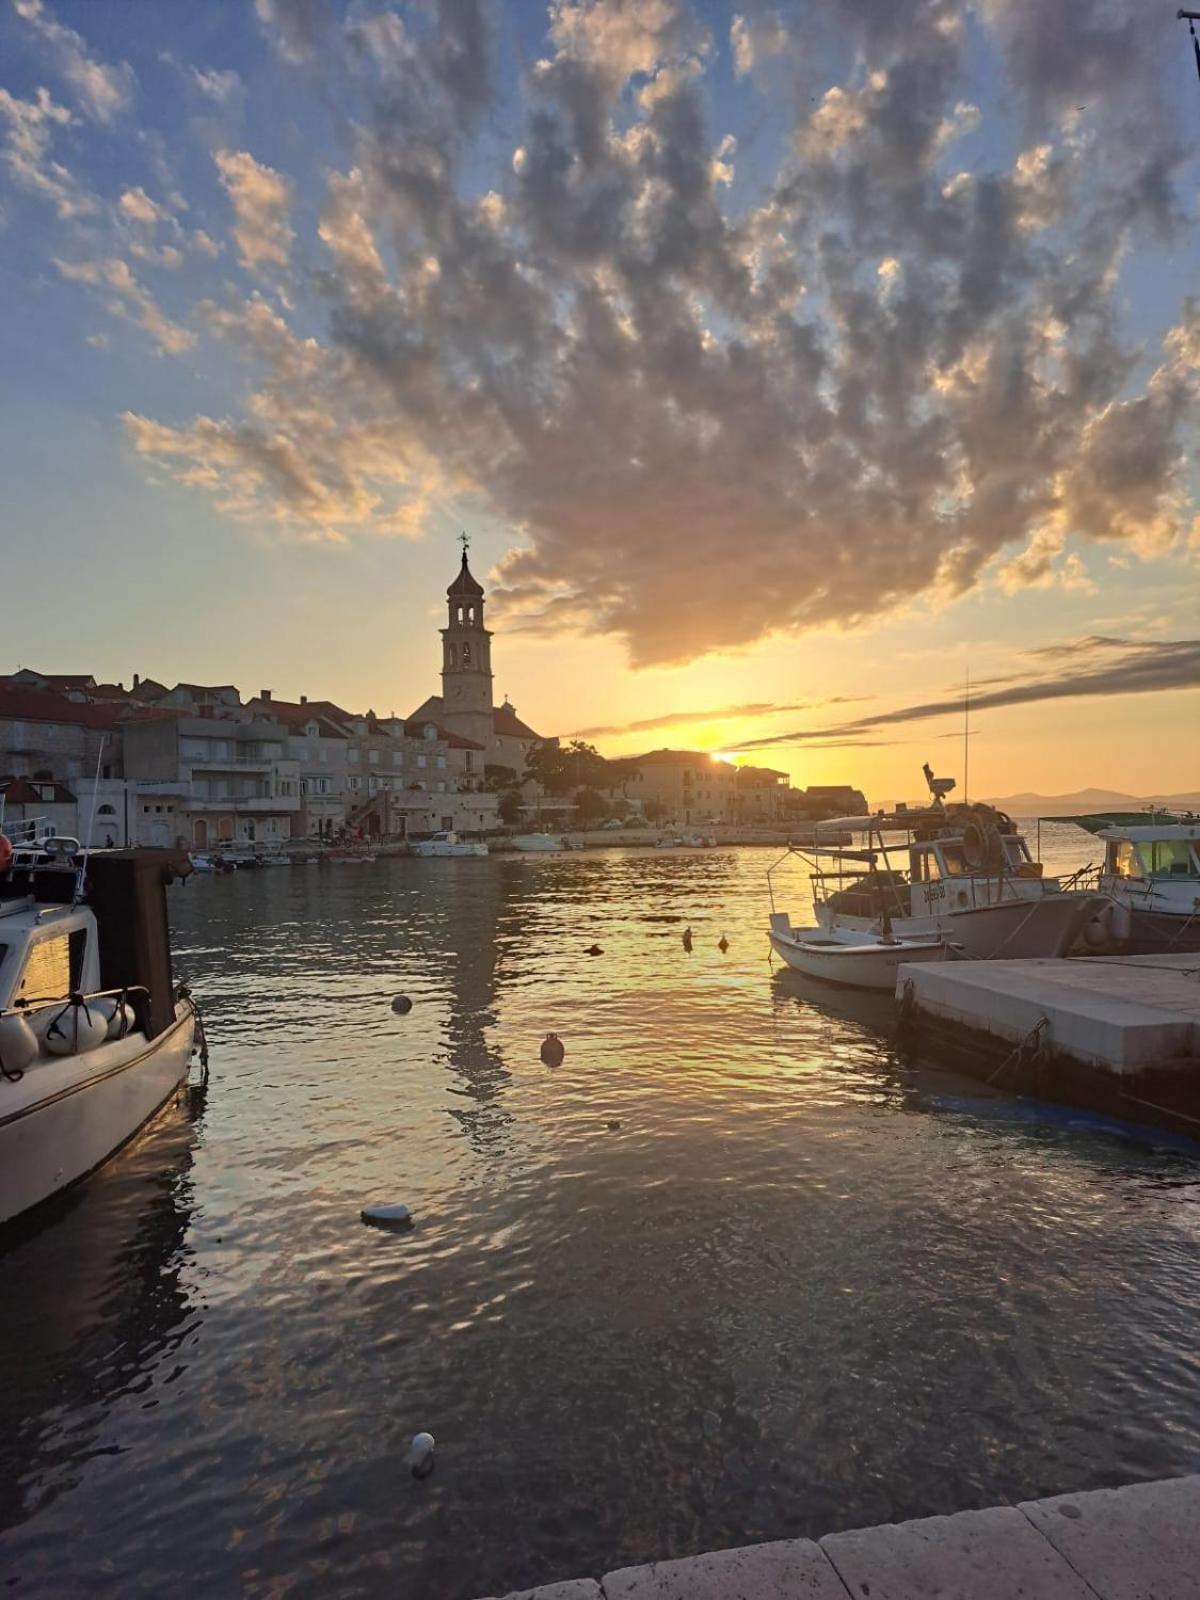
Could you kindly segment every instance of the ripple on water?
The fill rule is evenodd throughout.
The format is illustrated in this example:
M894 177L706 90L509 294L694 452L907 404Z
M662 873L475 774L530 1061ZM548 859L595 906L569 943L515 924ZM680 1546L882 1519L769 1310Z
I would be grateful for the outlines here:
M1195 1328L1200 1307L1200 1166L1188 1156L1049 1121L896 1052L886 998L826 995L768 966L763 853L743 850L406 863L212 878L172 894L179 962L204 1000L214 1067L208 1095L172 1113L8 1253L0 1323L9 1370L0 1405L3 1559L21 1594L273 1593L470 1597L627 1562L1194 1469L1200 1437ZM361 1226L367 1200L404 1200L417 1225L402 1236ZM401 1457L420 1428L438 1436L438 1471L417 1484ZM567 1043L563 1066L547 1070L537 1050L549 1030ZM415 1000L404 1018L389 1009L398 990Z

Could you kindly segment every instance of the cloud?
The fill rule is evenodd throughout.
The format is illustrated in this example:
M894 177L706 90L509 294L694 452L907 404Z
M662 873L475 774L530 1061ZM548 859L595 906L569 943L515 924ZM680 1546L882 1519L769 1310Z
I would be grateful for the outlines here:
M33 100L22 100L0 87L0 120L6 128L0 154L12 180L18 186L51 202L62 220L84 215L97 209L97 202L79 183L67 168L50 157L54 129L69 127L74 119L68 109L57 104L43 87L38 89Z
M62 276L113 296L105 305L111 315L129 320L144 330L163 354L182 355L196 344L195 333L169 320L152 296L134 277L127 263L120 257L73 262L56 259L55 264Z
M740 77L749 74L762 60L785 53L791 38L779 13L756 10L748 17L738 13L733 17L730 29L730 47L733 58L735 74Z
M258 272L264 265L287 267L294 234L290 225L291 187L274 169L258 162L247 152L226 151L218 151L214 157L220 178L233 206L235 218L233 233L244 266Z
M81 35L54 19L41 0L12 0L17 14L32 27L50 51L61 74L75 91L82 109L91 119L106 124L131 105L136 91L136 77L128 63L106 64L90 54Z
M243 91L244 86L238 72L232 69L203 69L194 66L191 70L192 80L203 96L220 103L228 103Z
M971 697L971 713L1054 700L1153 693L1200 687L1200 640L1143 641L1091 636L1069 643L1044 647L1033 654L1052 660L1078 661L1078 665L1053 675L1026 678ZM739 742L738 750L762 749L777 745L809 744L813 740L853 736L881 728L963 713L962 696L908 706L862 718L830 728L804 729Z
M311 535L420 530L420 519L451 493L513 528L492 596L503 625L545 636L581 627L621 637L635 665L679 663L708 650L741 649L770 634L858 626L922 597L941 602L991 583L1088 589L1092 544L1153 555L1180 545L1193 525L1187 454L1198 412L1200 323L1195 305L1169 306L1175 327L1155 350L1127 314L1130 252L1186 254L1193 223L1179 201L1185 155L1164 56L1131 1L978 0L971 29L951 0L766 9L744 4L730 45L745 71L772 54L784 130L774 171L747 135L733 184L724 127L713 126L714 82L727 65L699 11L679 0L554 0L544 40L515 94L495 90L494 7L458 0L406 12L257 0L262 27L336 114L342 171L325 176L312 277L289 284L294 328L243 346L255 372L243 407L142 441L141 451L248 516ZM218 155L242 263L257 272L288 265L297 222L288 181L243 151Z

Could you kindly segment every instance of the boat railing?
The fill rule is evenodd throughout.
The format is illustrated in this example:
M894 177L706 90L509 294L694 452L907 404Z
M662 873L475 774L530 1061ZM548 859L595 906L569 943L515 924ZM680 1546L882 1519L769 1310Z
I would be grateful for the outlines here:
M112 998L129 1001L149 997L149 990L143 985L126 985L95 991L73 991L67 995L22 997L7 1007L0 1007L0 1018L16 1015L27 1018L31 1015L57 1006L84 1005L101 999Z

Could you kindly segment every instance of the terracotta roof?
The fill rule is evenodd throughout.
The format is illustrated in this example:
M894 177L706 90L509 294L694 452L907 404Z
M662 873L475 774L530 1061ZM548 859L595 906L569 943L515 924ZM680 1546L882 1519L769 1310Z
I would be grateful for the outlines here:
M235 685L230 684L213 686L208 686L183 682L178 682L171 692L183 690L193 694L211 695L216 694L232 693L240 699L240 693Z
M448 588L447 593L448 597L466 596L480 599L484 594L483 588L470 572L468 564L467 553L464 549L460 571Z
M81 725L92 728L107 729L117 725L125 708L119 704L98 704L70 700L59 694L0 683L0 718Z
M405 730L409 737L420 737L420 733L414 733L411 729L422 729L429 725L434 726L438 739L445 742L450 748L472 750L484 750L485 746L454 733L442 727L430 716L407 719Z
M75 803L76 796L66 785L56 780L30 780L20 776L8 779L0 779L0 789L8 804ZM46 797L41 791L48 786L54 790L52 798Z
M48 689L56 690L79 689L87 688L96 683L92 674L48 674L37 672L36 669L22 668L21 671L32 673L44 681Z
M312 719L324 719L338 723L349 723L356 720L355 715L328 701L289 702L273 699L264 702L258 696L250 704L261 705L265 710L274 713L279 720L289 724L306 722Z

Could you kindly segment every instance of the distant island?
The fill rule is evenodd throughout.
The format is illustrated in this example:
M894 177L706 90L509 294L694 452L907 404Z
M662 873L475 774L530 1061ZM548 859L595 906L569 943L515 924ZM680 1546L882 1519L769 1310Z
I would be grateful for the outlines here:
M1088 788L1073 793L1049 796L1026 792L1003 797L987 797L987 802L1015 817L1042 817L1065 816L1095 812L1140 810L1152 806L1173 810L1200 810L1200 792L1138 795L1098 788Z

